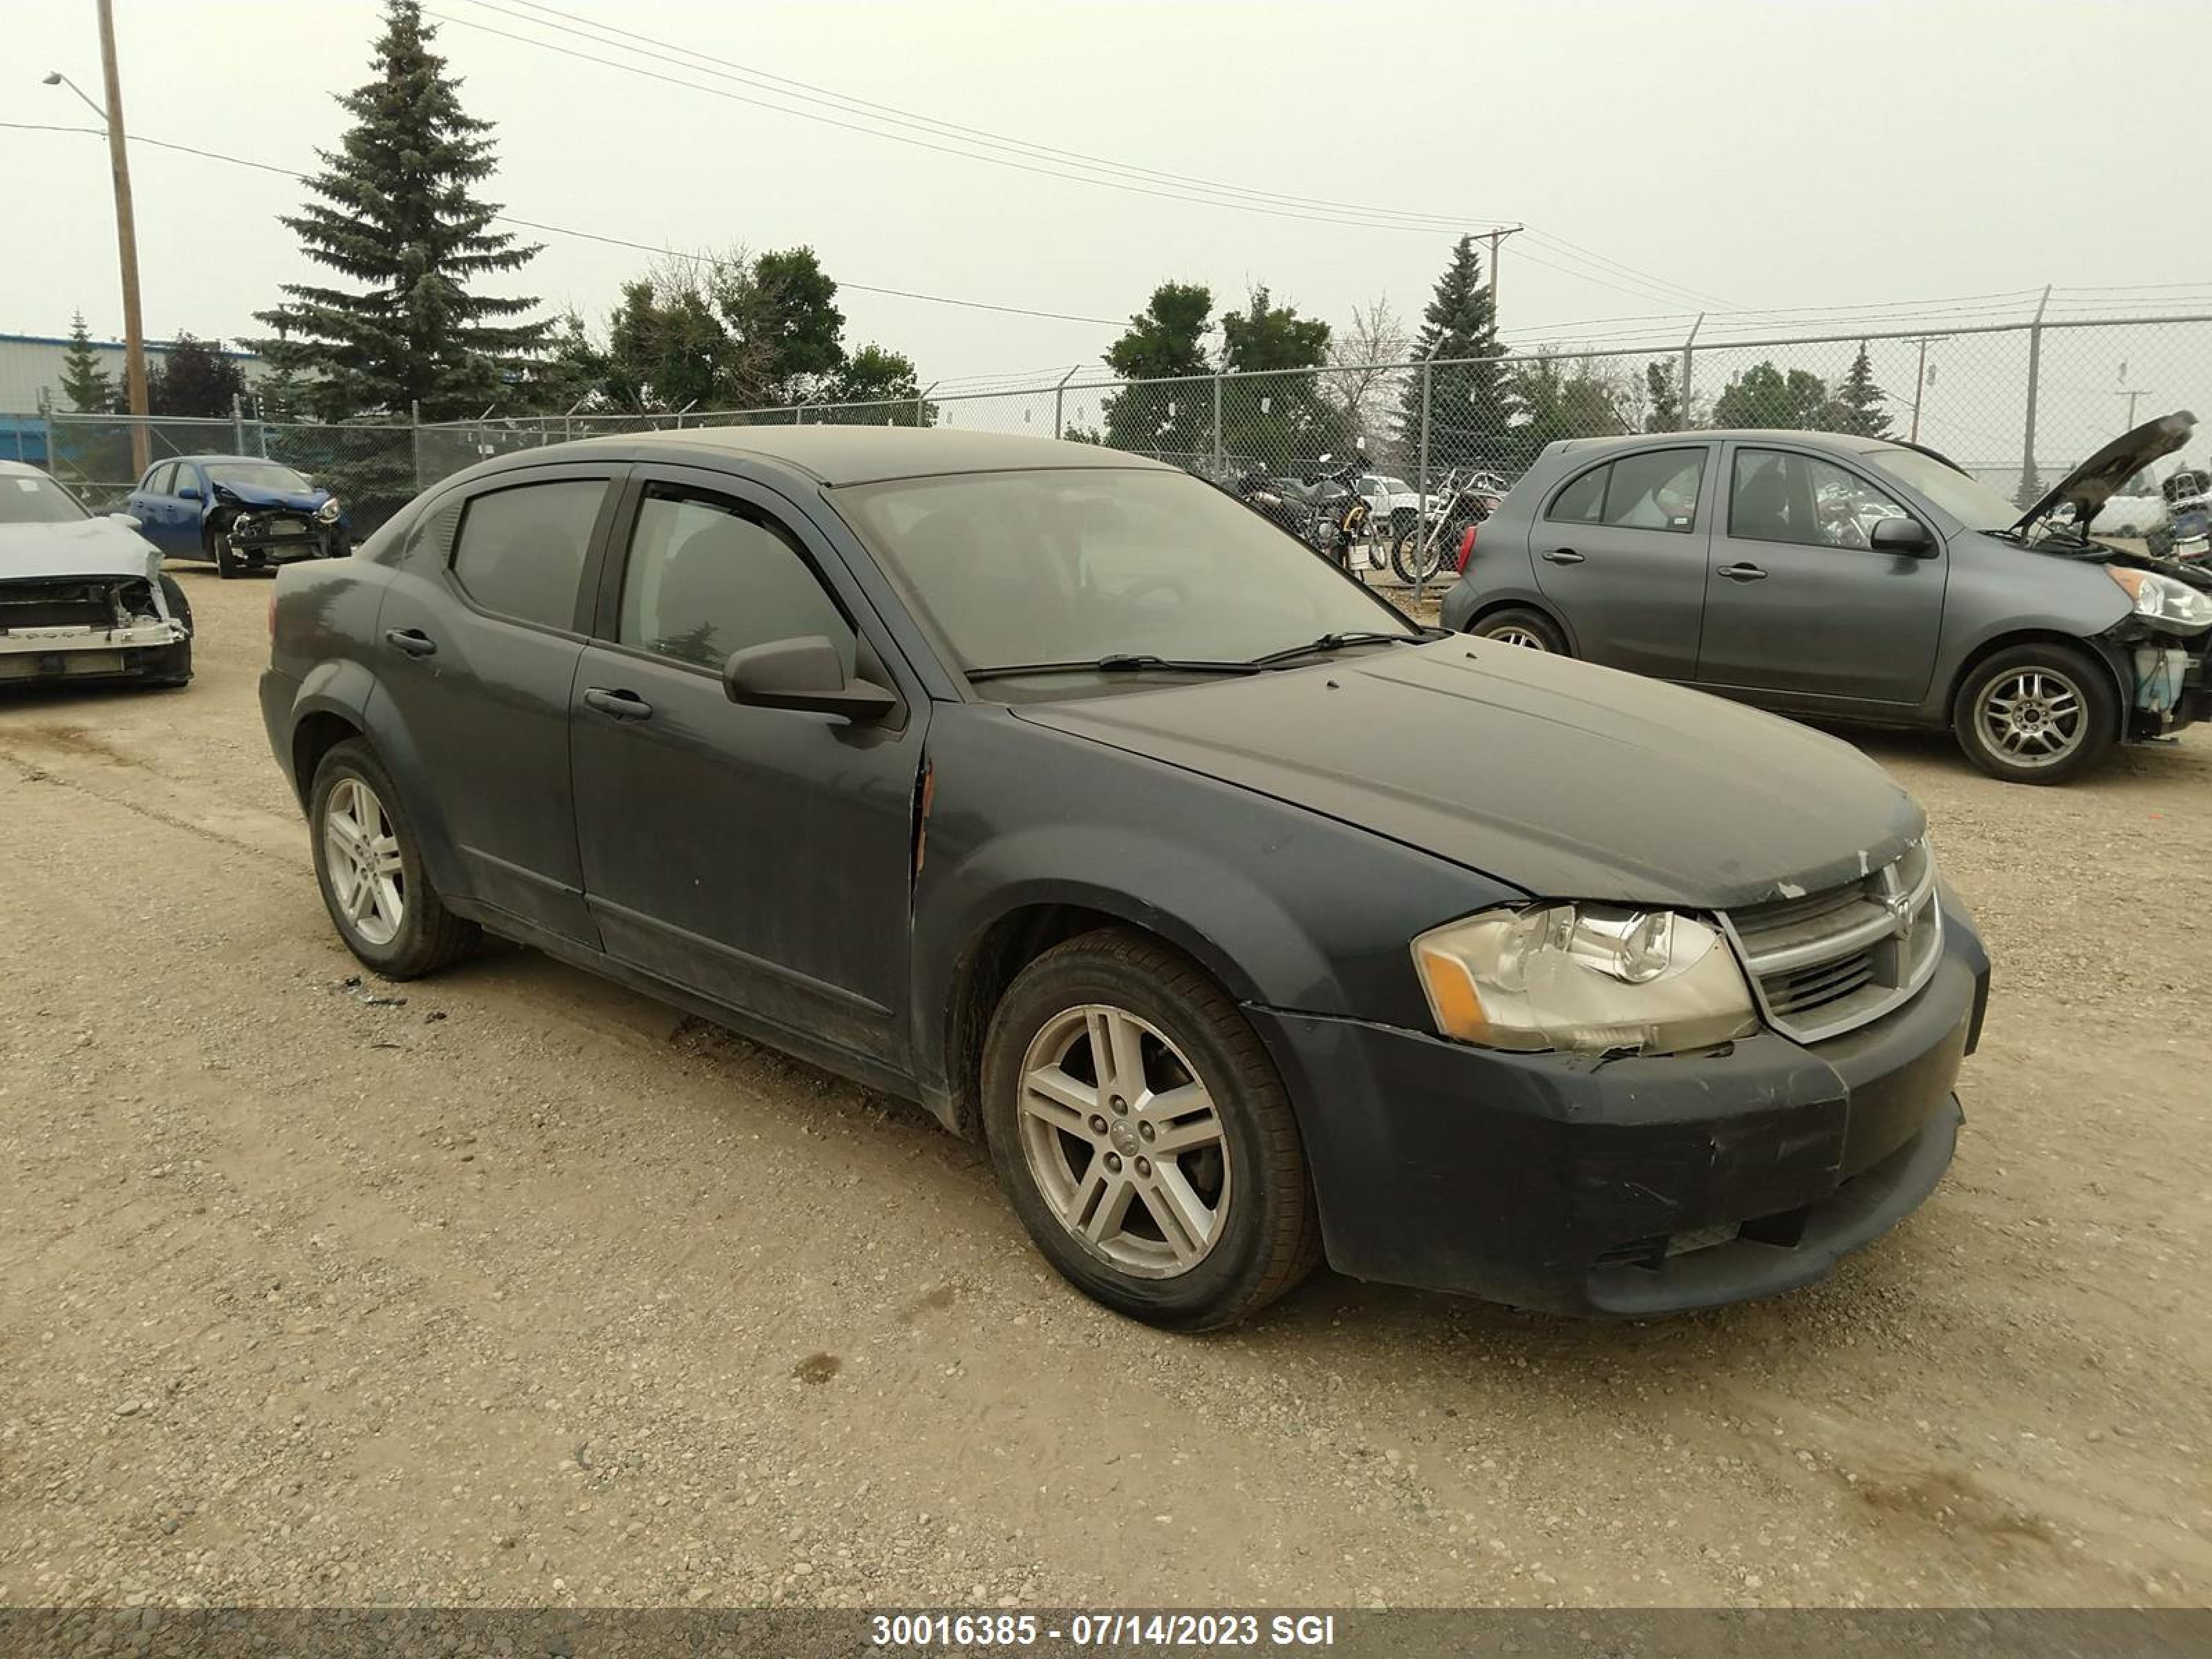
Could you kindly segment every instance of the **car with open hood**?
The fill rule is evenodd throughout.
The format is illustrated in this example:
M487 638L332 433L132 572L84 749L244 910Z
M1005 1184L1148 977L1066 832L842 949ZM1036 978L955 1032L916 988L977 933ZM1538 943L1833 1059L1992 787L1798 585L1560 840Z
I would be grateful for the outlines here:
M128 679L151 685L181 686L191 678L191 614L185 596L173 580L161 574L161 554L145 540L127 514L94 515L60 483L27 464L0 460L0 689L22 684Z
M2212 714L2204 653L2212 632L2212 573L2097 538L2098 513L2127 479L2188 441L2195 417L2183 411L2145 423L2101 448L2025 512L1938 453L1894 439L1782 430L1698 431L1553 442L1462 550L1462 576L1442 603L1444 624L1471 635L1633 671L1804 718L1951 729L1973 763L2007 781L2053 783L2079 774L2118 743L2167 737Z
M374 972L404 979L452 963L483 930L526 944L903 1097L985 1144L1013 1210L1056 1269L1111 1308L1172 1328L1224 1325L1279 1295L1322 1258L1348 1274L1574 1312L1642 1315L1705 1306L1802 1285L1887 1231L1937 1187L1962 1121L1953 1085L1982 1028L1989 963L1909 793L1844 743L1753 710L1597 667L1417 627L1307 545L1182 471L1097 446L948 431L824 427L684 431L573 442L484 462L427 490L344 560L280 571L260 695L270 743L307 817L316 878L339 938Z
M351 549L351 523L343 506L328 489L316 486L291 467L261 457L228 455L195 455L161 459L149 467L127 500L128 511L139 520L147 537L169 558L211 562L224 579L301 557L343 557Z

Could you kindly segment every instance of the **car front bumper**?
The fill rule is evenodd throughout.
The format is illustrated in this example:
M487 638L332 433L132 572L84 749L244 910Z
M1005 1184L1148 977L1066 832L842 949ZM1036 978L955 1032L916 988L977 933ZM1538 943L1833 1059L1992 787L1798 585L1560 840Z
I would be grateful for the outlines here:
M158 672L166 665L167 653L190 636L183 626L170 621L151 621L127 627L109 629L63 628L19 629L0 634L0 684L137 677Z
M341 526L316 526L303 531L281 534L269 531L251 531L241 536L234 531L230 538L234 549L249 559L269 565L305 559L342 556L351 550L349 539Z
M1988 961L1967 918L1947 905L1945 955L1930 982L1910 1003L1877 1021L1811 1048L1765 1031L1707 1056L1611 1057L1487 1052L1397 1028L1269 1009L1249 1009L1297 1102L1331 1266L1356 1277L1473 1295L1522 1307L1589 1315L1650 1316L1717 1305L1791 1289L1822 1277L1841 1256L1880 1237L1929 1194L1948 1164L1962 1115L1952 1088L1961 1060L1977 1042L1987 991Z

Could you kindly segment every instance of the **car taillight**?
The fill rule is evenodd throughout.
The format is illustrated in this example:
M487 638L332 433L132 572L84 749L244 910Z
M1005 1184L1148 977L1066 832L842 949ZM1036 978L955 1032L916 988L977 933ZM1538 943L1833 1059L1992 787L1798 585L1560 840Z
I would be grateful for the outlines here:
M1456 568L1463 574L1476 544L1480 525L1470 525L1463 534L1458 549Z

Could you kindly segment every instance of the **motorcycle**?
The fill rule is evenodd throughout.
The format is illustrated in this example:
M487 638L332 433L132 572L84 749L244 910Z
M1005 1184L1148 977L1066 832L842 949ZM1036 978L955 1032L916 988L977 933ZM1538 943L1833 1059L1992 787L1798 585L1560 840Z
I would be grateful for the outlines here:
M1349 573L1353 569L1352 550L1367 537L1372 506L1357 487L1366 465L1364 453L1356 455L1316 477L1306 539ZM1325 467L1334 459L1326 452L1319 459Z
M1437 579L1447 562L1453 560L1468 530L1488 519L1506 491L1504 481L1488 471L1449 472L1419 520L1394 538L1390 556L1391 567L1400 580L1410 586L1422 586Z

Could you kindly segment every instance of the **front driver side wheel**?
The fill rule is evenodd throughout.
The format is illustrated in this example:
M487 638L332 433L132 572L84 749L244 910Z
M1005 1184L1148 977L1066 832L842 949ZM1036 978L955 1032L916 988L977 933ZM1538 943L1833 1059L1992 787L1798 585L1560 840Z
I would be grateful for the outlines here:
M1297 1124L1279 1076L1237 1007L1195 963L1155 940L1121 930L1099 930L1066 942L1034 960L1010 986L991 1019L981 1067L983 1124L1000 1183L1038 1249L1078 1288L1117 1312L1168 1328L1198 1331L1235 1324L1302 1280L1320 1257L1318 1223Z

